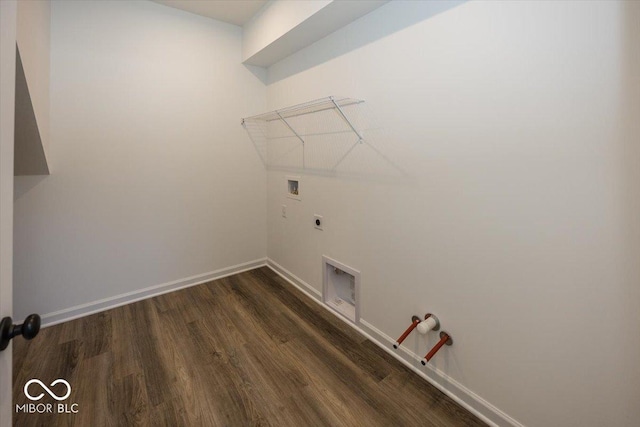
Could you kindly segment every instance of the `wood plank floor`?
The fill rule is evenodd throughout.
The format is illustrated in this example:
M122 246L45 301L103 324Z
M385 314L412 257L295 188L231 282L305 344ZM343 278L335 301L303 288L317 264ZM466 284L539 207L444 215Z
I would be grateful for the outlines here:
M302 426L470 426L485 425L446 396L322 308L267 268L255 270L128 305L45 329L32 341L14 339L14 404L30 403L23 394L24 384L34 377L48 385L57 378L65 378L72 386L71 396L64 402L78 404L78 414L14 414L15 426ZM38 403L58 403L47 394ZM43 392L38 385L32 385L31 395ZM57 385L51 389L62 395L65 386Z

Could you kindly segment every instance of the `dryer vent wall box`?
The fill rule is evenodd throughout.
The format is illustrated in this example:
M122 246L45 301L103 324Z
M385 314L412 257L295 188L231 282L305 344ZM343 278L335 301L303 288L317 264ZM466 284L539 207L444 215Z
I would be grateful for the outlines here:
M290 176L286 176L287 185L286 189L287 193L287 197L298 200L301 200L300 187L300 177Z
M332 309L352 322L358 324L360 316L359 304L360 284L360 272L354 269L328 257L323 256L323 302Z

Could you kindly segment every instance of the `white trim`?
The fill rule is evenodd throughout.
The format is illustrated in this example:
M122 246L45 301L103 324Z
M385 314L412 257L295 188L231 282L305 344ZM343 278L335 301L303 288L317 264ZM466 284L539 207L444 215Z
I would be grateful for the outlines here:
M260 267L265 266L267 258L259 259L216 270L214 271L185 278L110 297L79 305L47 314L41 316L43 328L89 315L163 294L204 283Z
M362 330L369 339L412 370L435 386L452 399L490 425L495 426L502 426L507 425L515 427L525 427L523 425L476 394L440 370L435 368L430 365L422 366L421 357L401 346L398 350L393 351L392 346L396 341L365 320L361 319L360 324ZM386 346L380 343L388 343Z
M308 284L280 265L267 257L266 264L271 269L304 293L308 296L316 301L321 302L321 292Z
M441 371L430 366L424 367L420 364L421 357L403 347L396 351L391 350L395 340L361 318L359 326L338 315L323 303L320 292L271 259L267 257L267 266L277 274L315 301L322 307L362 334L368 339L437 388L463 407L491 426L502 426L525 427L520 423Z
M42 316L42 324L43 328L156 296L258 268L266 266L320 305L323 308L334 315L433 385L466 409L491 426L503 426L524 427L524 426L441 371L430 366L422 367L419 356L402 347L397 351L391 351L394 340L371 324L363 319L357 325L338 315L322 302L322 293L268 257L194 276L126 293L46 314Z

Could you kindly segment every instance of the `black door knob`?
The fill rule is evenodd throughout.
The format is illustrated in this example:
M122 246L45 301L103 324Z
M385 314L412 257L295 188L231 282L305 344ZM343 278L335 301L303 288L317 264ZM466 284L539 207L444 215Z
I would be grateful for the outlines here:
M30 314L25 320L23 324L19 325L13 325L11 317L4 317L0 323L0 351L6 349L11 339L21 334L27 340L33 339L38 333L40 329L41 320L39 314Z

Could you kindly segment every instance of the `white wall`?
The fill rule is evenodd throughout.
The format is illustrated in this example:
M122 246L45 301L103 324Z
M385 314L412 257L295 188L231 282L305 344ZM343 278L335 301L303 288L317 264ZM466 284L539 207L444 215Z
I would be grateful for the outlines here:
M432 362L436 368L518 422L531 426L633 426L640 417L640 267L640 163L638 118L640 114L639 3L629 2L472 2L450 9L443 3L393 1L329 37L270 67L267 97L270 110L334 94L365 99L365 138L385 156L378 155L366 144L356 147L336 171L292 171L302 175L302 202L286 198L284 179L292 170L268 171L268 254L271 259L319 291L321 287L321 255L325 254L361 271L362 317L366 324L395 339L409 323L411 314L436 313L456 342L440 352ZM422 356L435 341L435 333L427 342L417 336L407 340L407 348ZM313 213L324 215L324 232L313 229ZM318 142L314 149L318 159L327 154ZM281 204L287 204L287 219L281 216Z
M47 158L49 154L49 109L50 105L49 92L50 68L50 38L51 4L50 0L31 0L27 1L18 1L17 44L20 50L21 58L29 88L29 93L38 125L42 147Z
M94 1L52 1L51 46L51 154L55 167L50 177L22 177L16 179L15 226L15 312L18 319L30 312L48 313L262 258L266 255L265 214L265 171L258 155L240 124L240 117L257 113L265 109L265 89L263 83L241 64L241 28L150 2Z

